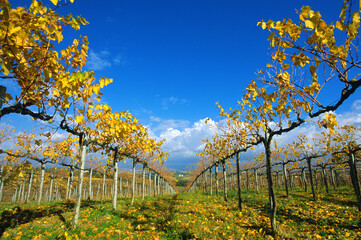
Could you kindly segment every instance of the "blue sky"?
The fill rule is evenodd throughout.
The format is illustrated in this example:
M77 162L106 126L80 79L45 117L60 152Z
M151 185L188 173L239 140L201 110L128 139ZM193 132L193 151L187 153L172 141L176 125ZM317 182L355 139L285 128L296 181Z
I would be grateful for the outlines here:
M255 75L255 73L269 62L269 44L267 40L268 32L255 25L263 19L281 20L285 18L299 19L296 13L303 5L310 5L313 9L321 12L325 19L336 19L344 1L328 0L298 1L294 0L254 1L226 0L129 0L109 1L75 0L73 4L60 8L60 12L83 16L91 23L75 32L66 32L64 44L67 44L80 35L87 36L90 42L88 69L95 70L97 75L113 78L114 82L105 89L103 99L116 111L128 110L140 120L142 124L148 126L154 136L167 139L166 148L170 153L169 166L181 167L196 160L192 154L201 147L200 138L209 137L212 133L202 120L209 117L216 121L220 120L215 102L219 101L224 107L234 107L243 94L246 86ZM340 113L350 111L352 103L358 98L354 96L340 109Z
M269 44L266 39L269 33L256 26L257 22L263 19L281 19L289 17L297 18L295 11L307 3L323 10L327 6L337 5L337 7L329 9L333 16L338 16L342 1L334 1L334 5L327 1L182 1L137 1L89 1L78 0L63 9L87 18L90 24L74 34L88 35L90 43L89 68L94 69L100 75L114 78L114 82L104 92L104 99L116 110L128 109L135 114L145 123L149 123L151 115L162 119L178 119L193 122L206 117L216 117L217 111L214 102L219 101L225 105L234 105L243 93L245 85L254 77L254 73L269 61L268 52Z

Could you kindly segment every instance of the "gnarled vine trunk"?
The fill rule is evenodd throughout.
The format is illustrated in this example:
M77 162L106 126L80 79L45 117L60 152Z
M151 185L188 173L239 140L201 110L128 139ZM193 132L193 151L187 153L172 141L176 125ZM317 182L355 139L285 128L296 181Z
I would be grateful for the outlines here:
M145 165L143 165L142 180L142 200L144 200L145 192Z
M73 214L73 228L77 227L80 211L81 202L84 172L85 164L86 152L88 144L88 135L87 133L83 133L80 138L79 140L80 148L80 153L81 155L80 160L79 179L79 180L76 197L75 206Z
M212 176L212 168L209 169L210 173L210 194L213 195L213 182L212 179L213 181Z
M228 201L227 190L227 178L226 171L226 167L225 163L222 164L223 172L223 177L224 193L224 201Z
M301 172L304 186L304 191L307 192L307 185L306 176L305 171L306 173L305 168L302 168L302 174Z
M93 193L92 178L93 170L91 167L89 170L89 194L88 198L89 200L93 199Z
M151 196L151 188L152 190L151 185L151 172L149 168L148 175L149 186L148 189L148 196Z
M33 170L31 170L29 177L29 182L27 195L25 201L25 203L28 203L30 199L31 190L32 186L33 176Z
M218 167L216 164L215 168L215 172L216 186L216 195L219 196L219 187L218 172Z
M254 170L255 180L256 192L259 193L259 189L258 176L258 170L256 167Z
M240 172L240 164L239 151L236 155L236 159L237 175L237 182L238 198L238 207L241 212L242 210L242 204L241 189Z
M43 189L44 183L45 167L45 163L43 160L41 163L40 172L41 170L40 176L40 180L39 193L37 201L38 206L39 205L42 199Z
M317 199L314 187L313 175L312 171L311 158L309 157L305 160L307 160L307 162L309 173L310 183L313 196L313 200L316 201Z
M286 164L283 160L282 167L283 167L282 169L284 181L285 191L286 189L286 194L287 198L289 195L288 182L287 173Z
M135 193L135 173L136 161L137 160L133 159L132 175L132 180L131 195L131 205L135 204L134 203Z
M355 157L354 153L350 151L348 163L350 168L350 175L354 189L358 202L358 210L361 211L361 198L360 187L357 173L357 169L356 164Z
M3 189L4 183L3 174L4 170L4 166L2 164L0 171L0 202L2 201Z
M326 193L329 193L328 182L327 180L326 167L323 163L321 166L322 172L322 174L326 190Z
M113 210L115 211L117 207L117 202L118 192L117 194L118 186L118 163L117 158L116 154L117 156L117 151L116 151L114 159L114 176L113 193Z
M50 202L52 199L52 194L53 182L54 176L55 175L51 174L51 177L49 191L49 196L48 201Z
M276 203L276 198L273 187L272 173L271 156L271 139L268 133L266 131L265 136L263 143L265 148L266 166L266 170L268 186L269 198L269 216L270 218L272 231L276 233L277 232L276 217L277 206Z
M105 199L106 195L105 197L105 190L106 184L105 186L106 178L106 169L104 169L103 177L102 186L102 199Z

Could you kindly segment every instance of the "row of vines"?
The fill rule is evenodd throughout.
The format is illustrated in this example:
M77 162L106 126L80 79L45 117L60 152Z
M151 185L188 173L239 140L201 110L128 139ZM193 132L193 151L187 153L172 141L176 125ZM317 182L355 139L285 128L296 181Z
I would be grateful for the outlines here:
M361 146L359 145L349 153L348 151L340 151L335 149L331 151L329 138L325 137L324 133L319 135L308 141L304 134L299 135L298 141L287 145L283 148L278 148L274 146L272 153L272 157L275 161L272 165L272 176L276 186L285 190L287 196L289 196L289 189L296 187L303 187L305 192L311 189L313 200L317 199L315 189L321 184L328 194L329 188L352 184L352 173L350 165L356 160L356 165L360 158L360 154ZM209 161L200 161L200 166L197 170L193 172L193 180L188 187L189 191L195 191L201 189L212 192L214 188L218 194L219 187L222 188L225 200L227 200L227 176L232 187L238 189L238 176L239 174L240 188L250 190L251 188L259 192L259 188L266 188L266 170L264 162L264 154L261 153L249 161L241 161L245 163L240 165L240 159L230 156L226 158L211 162L207 159ZM344 126L343 129L348 128L349 137L351 132L355 141L360 139L359 133L360 129L352 126ZM346 137L338 132L334 147L339 143L341 137ZM242 200L240 195L239 207L242 209ZM237 159L239 167L232 165ZM219 172L218 166L222 167L222 172ZM357 177L355 183L358 184Z
M342 6L339 18L328 24L321 14L307 6L302 7L298 14L298 20L286 19L279 21L262 21L258 23L261 28L270 32L268 38L271 50L271 62L267 64L266 68L257 72L255 79L250 82L243 96L238 102L238 107L225 110L218 102L219 112L222 119L216 127L216 133L213 139L203 140L205 146L203 152L199 153L199 160L193 172L193 180L188 186L188 192L201 189L209 191L218 191L219 180L223 179L224 200L227 200L227 179L231 175L236 176L235 182L238 193L239 210L242 210L241 179L246 179L243 187L250 188L252 174L253 184L257 190L260 186L267 187L269 203L268 211L272 232L277 234L278 226L276 221L277 205L275 186L283 185L288 196L289 189L295 186L304 187L306 192L310 187L316 200L315 183L322 183L328 192L329 185L352 184L357 200L357 207L361 212L361 198L358 172L360 155L360 125L338 124L334 112L346 103L361 85L360 72L359 46L360 10L357 2L345 0ZM303 127L306 132L300 134L291 142L283 143L281 140ZM316 133L307 133L307 128L311 130L316 128ZM218 172L218 167L222 167L222 174ZM235 169L228 173L229 169Z
M0 201L6 203L10 202L15 203L23 203L36 202L40 204L42 201L46 201L75 200L77 195L78 189L77 183L79 182L76 165L68 170L64 168L33 168L29 163L25 163L28 167L16 165L15 172L7 171L4 165L1 168L2 177L0 183ZM140 196L143 200L145 196L151 196L174 193L174 189L161 174L151 170L147 171L145 166L141 172L135 173L135 177L134 190L132 181L133 177L131 172L124 170L119 172L117 186L115 186L114 178L111 174L111 169L103 167L104 171L100 168L88 169L85 170L84 182L82 199L95 200L108 200L113 198L115 192L113 188L117 187L118 198L131 198L134 202L134 196ZM18 168L22 168L26 174L15 174ZM43 176L42 171L49 172Z
M72 199L75 203L73 219L73 227L77 226L80 212L81 200L88 198L112 198L114 211L117 207L117 198L121 196L130 196L133 204L135 195L155 194L175 192L174 181L163 165L168 155L162 148L163 141L158 141L149 137L148 130L128 111L116 112L108 105L103 103L101 90L114 80L105 77L97 78L94 71L85 70L89 43L87 37L80 37L63 49L64 32L68 27L77 30L88 23L84 18L69 14L62 16L57 13L58 9L74 1L52 1L47 4L34 0L29 8L13 7L8 0L0 2L0 95L0 119L4 122L0 140L2 148L0 152L4 156L1 160L0 195L2 201L23 202L36 201L39 205L43 201L66 199ZM12 130L5 120L14 121L9 115L14 115L17 122L23 118L33 118L33 130L21 131ZM132 162L130 172L119 172L119 163L127 160ZM141 176L135 172L138 165L142 169ZM106 169L111 169L106 176ZM147 184L145 177L148 172Z

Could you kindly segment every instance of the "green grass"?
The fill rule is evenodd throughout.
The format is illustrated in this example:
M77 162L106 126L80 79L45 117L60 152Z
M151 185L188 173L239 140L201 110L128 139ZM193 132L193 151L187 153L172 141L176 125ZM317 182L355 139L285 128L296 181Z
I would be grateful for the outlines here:
M360 214L357 210L355 199L351 188L344 187L333 191L329 194L319 194L319 200L312 201L312 195L295 188L289 197L285 197L285 192L277 191L277 201L278 205L277 218L279 229L279 236L273 236L270 227L268 216L268 197L267 192L243 191L243 212L237 210L236 191L229 191L229 201L225 203L221 195L217 197L200 193L171 195L156 197L148 197L142 202L139 198L132 207L128 199L119 199L117 210L113 212L110 201L83 201L79 225L74 231L70 228L72 217L73 202L44 203L41 207L31 204L19 206L11 204L4 204L0 206L0 233L3 239L243 239L270 239L274 237L280 239L355 239L361 236Z

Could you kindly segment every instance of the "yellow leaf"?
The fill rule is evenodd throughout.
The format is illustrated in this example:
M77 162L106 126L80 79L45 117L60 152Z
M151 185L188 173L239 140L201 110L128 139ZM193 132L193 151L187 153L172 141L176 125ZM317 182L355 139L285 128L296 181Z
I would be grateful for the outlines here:
M336 24L336 28L342 31L345 31L346 29L346 25L343 24L339 21L337 21Z
M12 28L10 29L9 34L10 35L11 35L16 32L21 30L22 28L18 26L19 27Z
M305 21L306 18L308 18L308 13L306 12L302 12L299 16L299 18L303 21Z
M55 31L56 38L58 41L59 44L63 39L63 37L62 33L57 31L56 33Z
M55 96L59 96L59 91L56 89L53 90L53 95Z
M93 89L94 94L98 95L101 87L99 86L94 86Z
M76 117L76 121L77 123L81 123L82 122L84 117L82 116L84 115L77 115Z
M99 82L100 88L103 88L105 84L104 78L103 80L102 78Z
M10 64L5 63L1 58L0 60L0 65L2 68L3 73L4 75L8 75L11 68L12 67L7 66Z
M314 75L316 73L317 69L315 66L311 65L310 65L309 69L312 75Z
M90 108L87 112L87 116L90 117L92 114L93 110L91 109Z
M267 24L264 22L263 21L261 26L263 30L264 29L267 27Z
M59 4L58 3L58 0L49 0L55 5Z
M307 28L314 29L315 26L313 22L309 20L306 20L305 23L305 25Z
M5 95L6 102L7 101L12 100L13 99L11 95L10 94L6 92Z
M290 67L289 64L282 64L282 68L285 70L286 70Z
M105 104L103 106L103 111L106 112L111 111L111 107Z

